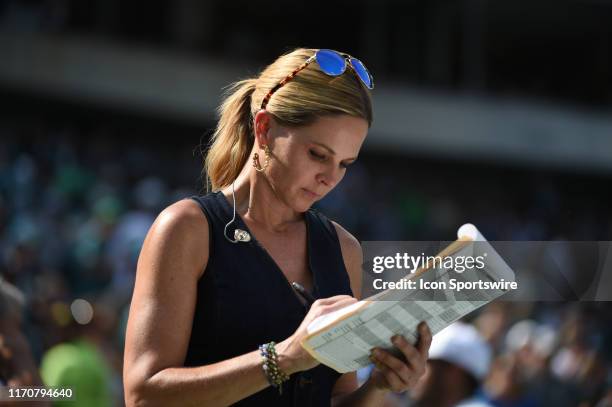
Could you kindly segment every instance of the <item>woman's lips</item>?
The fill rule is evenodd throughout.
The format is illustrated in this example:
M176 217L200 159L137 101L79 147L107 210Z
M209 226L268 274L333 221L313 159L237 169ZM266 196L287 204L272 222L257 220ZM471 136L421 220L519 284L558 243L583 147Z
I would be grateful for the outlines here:
M302 188L307 194L308 195L312 198L317 199L315 198L320 198L320 195L317 194L307 189L303 188Z

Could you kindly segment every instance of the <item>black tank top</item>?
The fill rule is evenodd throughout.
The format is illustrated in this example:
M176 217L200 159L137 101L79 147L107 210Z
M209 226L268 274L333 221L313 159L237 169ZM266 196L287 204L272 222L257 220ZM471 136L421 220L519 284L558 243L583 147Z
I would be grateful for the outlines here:
M223 235L225 225L233 218L233 208L221 191L204 196L191 198L198 202L208 220L210 241L208 262L204 273L197 286L197 300L185 366L196 366L214 363L257 350L259 345L273 341L280 342L292 335L302 321L308 310L297 296L286 277L265 249L252 237L251 242L229 243ZM349 278L344 265L339 241L333 225L324 215L310 208L305 214L308 264L313 278L313 296L319 299L341 294L352 295ZM235 404L237 406L330 406L331 391L340 374L322 364L310 370L294 374L283 385L282 396L271 386ZM236 220L227 228L227 235L233 238L236 227L248 231L248 227L237 214Z

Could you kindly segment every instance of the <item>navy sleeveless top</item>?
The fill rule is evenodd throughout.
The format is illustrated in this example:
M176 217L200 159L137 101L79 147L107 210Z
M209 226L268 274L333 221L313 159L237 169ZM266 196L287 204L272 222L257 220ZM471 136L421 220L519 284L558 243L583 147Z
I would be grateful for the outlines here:
M309 310L299 299L284 274L266 250L251 236L251 242L230 243L223 236L225 226L233 217L233 208L221 191L194 198L199 204L208 220L210 241L208 264L197 286L197 300L185 366L196 366L214 363L257 350L259 345L273 341L280 342L292 335L298 327ZM307 232L307 248L308 264L313 280L313 297L324 298L341 294L352 295L349 278L343 262L340 245L334 226L327 218L316 210L311 209L304 213ZM333 387L340 374L322 364L310 370L293 374L283 385L282 395L272 386L234 404L238 406L329 406ZM235 221L227 228L227 235L233 239L235 228L250 231L238 214Z

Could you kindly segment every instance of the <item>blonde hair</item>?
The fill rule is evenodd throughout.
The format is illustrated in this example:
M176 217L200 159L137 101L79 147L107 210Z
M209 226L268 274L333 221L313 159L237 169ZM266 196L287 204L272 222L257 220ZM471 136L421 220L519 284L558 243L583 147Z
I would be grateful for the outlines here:
M253 117L260 108L263 99L270 90L306 60L313 55L316 50L299 48L281 56L273 63L266 67L257 78L245 79L231 84L227 89L224 100L218 109L219 120L211 139L210 146L204 164L204 171L214 192L231 184L237 177L247 161L254 142L253 125ZM298 126L312 124L318 117L343 114L364 118L370 127L373 119L371 98L370 94L350 68L344 74L334 77L324 74L313 62L273 94L266 107L266 111L270 112L284 126Z

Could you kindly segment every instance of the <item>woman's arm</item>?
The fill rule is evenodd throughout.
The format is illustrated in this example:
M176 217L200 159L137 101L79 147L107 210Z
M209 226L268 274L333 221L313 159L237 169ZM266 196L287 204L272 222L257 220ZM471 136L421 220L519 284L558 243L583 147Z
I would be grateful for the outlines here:
M196 367L183 367L191 331L197 292L197 283L208 261L209 233L208 223L195 202L184 200L173 205L162 212L151 228L145 240L138 262L136 281L127 328L123 372L126 406L225 406L245 398L269 386L262 369L262 361L258 350L234 358L209 365ZM345 306L356 300L348 296L338 296L316 301L296 333L276 346L279 367L288 374L314 367L318 364L299 344L308 323L318 316Z
M197 292L197 283L208 261L209 229L207 221L195 202L185 200L172 205L161 213L148 233L139 258L136 279L127 328L124 362L124 380L126 404L130 406L215 405L228 405L267 387L268 383L261 369L261 357L257 351L228 360L206 366L183 368L191 331ZM288 371L291 366L283 366ZM286 359L280 362L286 365Z
M391 391L401 392L413 387L424 372L428 352L431 341L431 333L426 324L421 324L419 328L420 339L417 346L413 346L402 337L398 338L394 344L406 356L407 364L383 350L375 357L376 367L367 381L359 388L355 371L341 376L337 381L332 392L332 405L336 407L347 406L384 406L387 393ZM349 276L352 291L357 298L361 300L363 251L359 242L339 224L333 222L340 242L344 263Z

